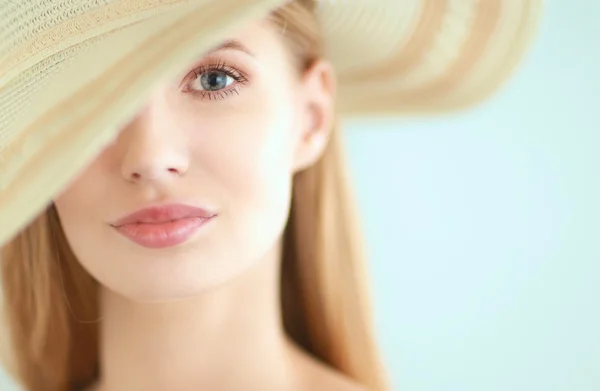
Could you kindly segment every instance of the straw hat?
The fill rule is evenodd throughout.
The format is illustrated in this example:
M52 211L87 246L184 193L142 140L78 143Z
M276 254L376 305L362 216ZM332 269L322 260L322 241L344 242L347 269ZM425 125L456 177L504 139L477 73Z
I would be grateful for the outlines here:
M176 72L231 33L243 23L264 16L286 2L281 0L0 0L0 246L29 223L68 182L106 146L126 122L141 107L157 80ZM328 57L335 65L339 76L339 105L342 115L434 113L465 107L479 101L494 91L514 67L526 49L540 13L540 0L320 0L316 8L325 34Z

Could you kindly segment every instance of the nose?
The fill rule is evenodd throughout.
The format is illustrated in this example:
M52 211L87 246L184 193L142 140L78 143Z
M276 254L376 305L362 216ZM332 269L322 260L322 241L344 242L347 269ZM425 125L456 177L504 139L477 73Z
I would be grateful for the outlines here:
M152 113L152 108L148 107L141 112L136 117L121 133L121 145L122 149L121 174L126 181L134 183L144 183L156 181L163 181L183 176L187 173L189 166L189 156L184 138L180 133L173 129L173 121L161 120L157 115Z

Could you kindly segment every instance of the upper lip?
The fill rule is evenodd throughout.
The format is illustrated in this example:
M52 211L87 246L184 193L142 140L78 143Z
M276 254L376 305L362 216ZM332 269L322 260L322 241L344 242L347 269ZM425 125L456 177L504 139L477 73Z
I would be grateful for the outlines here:
M150 223L158 224L186 218L194 217L207 219L215 216L216 213L206 209L183 204L165 204L141 209L119 219L110 225L117 227L129 224Z

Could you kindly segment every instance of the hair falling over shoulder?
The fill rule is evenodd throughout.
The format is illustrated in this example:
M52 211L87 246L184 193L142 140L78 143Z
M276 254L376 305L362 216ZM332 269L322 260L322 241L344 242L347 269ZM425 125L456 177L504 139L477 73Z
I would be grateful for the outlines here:
M352 198L348 186L348 174L342 151L339 129L334 129L331 139L323 156L315 165L297 174L294 180L291 213L285 232L281 279L281 303L285 330L294 341L312 355L373 391L388 390L387 380L379 355L373 329L361 236ZM80 265L71 251L61 227L57 211L51 206L14 239L3 247L0 252L4 318L9 344L5 365L27 391L70 391L92 384L99 374L98 323L90 320L99 318L97 300L97 283ZM301 70L305 69L323 55L323 46L314 10L314 0L296 0L274 12L273 21L281 27Z

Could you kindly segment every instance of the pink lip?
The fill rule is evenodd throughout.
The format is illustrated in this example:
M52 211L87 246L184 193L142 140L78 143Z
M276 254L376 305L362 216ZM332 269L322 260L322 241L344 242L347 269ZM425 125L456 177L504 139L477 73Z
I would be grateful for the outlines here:
M137 244L150 248L162 248L174 246L185 242L204 225L218 215L216 213L203 209L181 204L170 204L140 210L120 219L111 225L120 233Z

